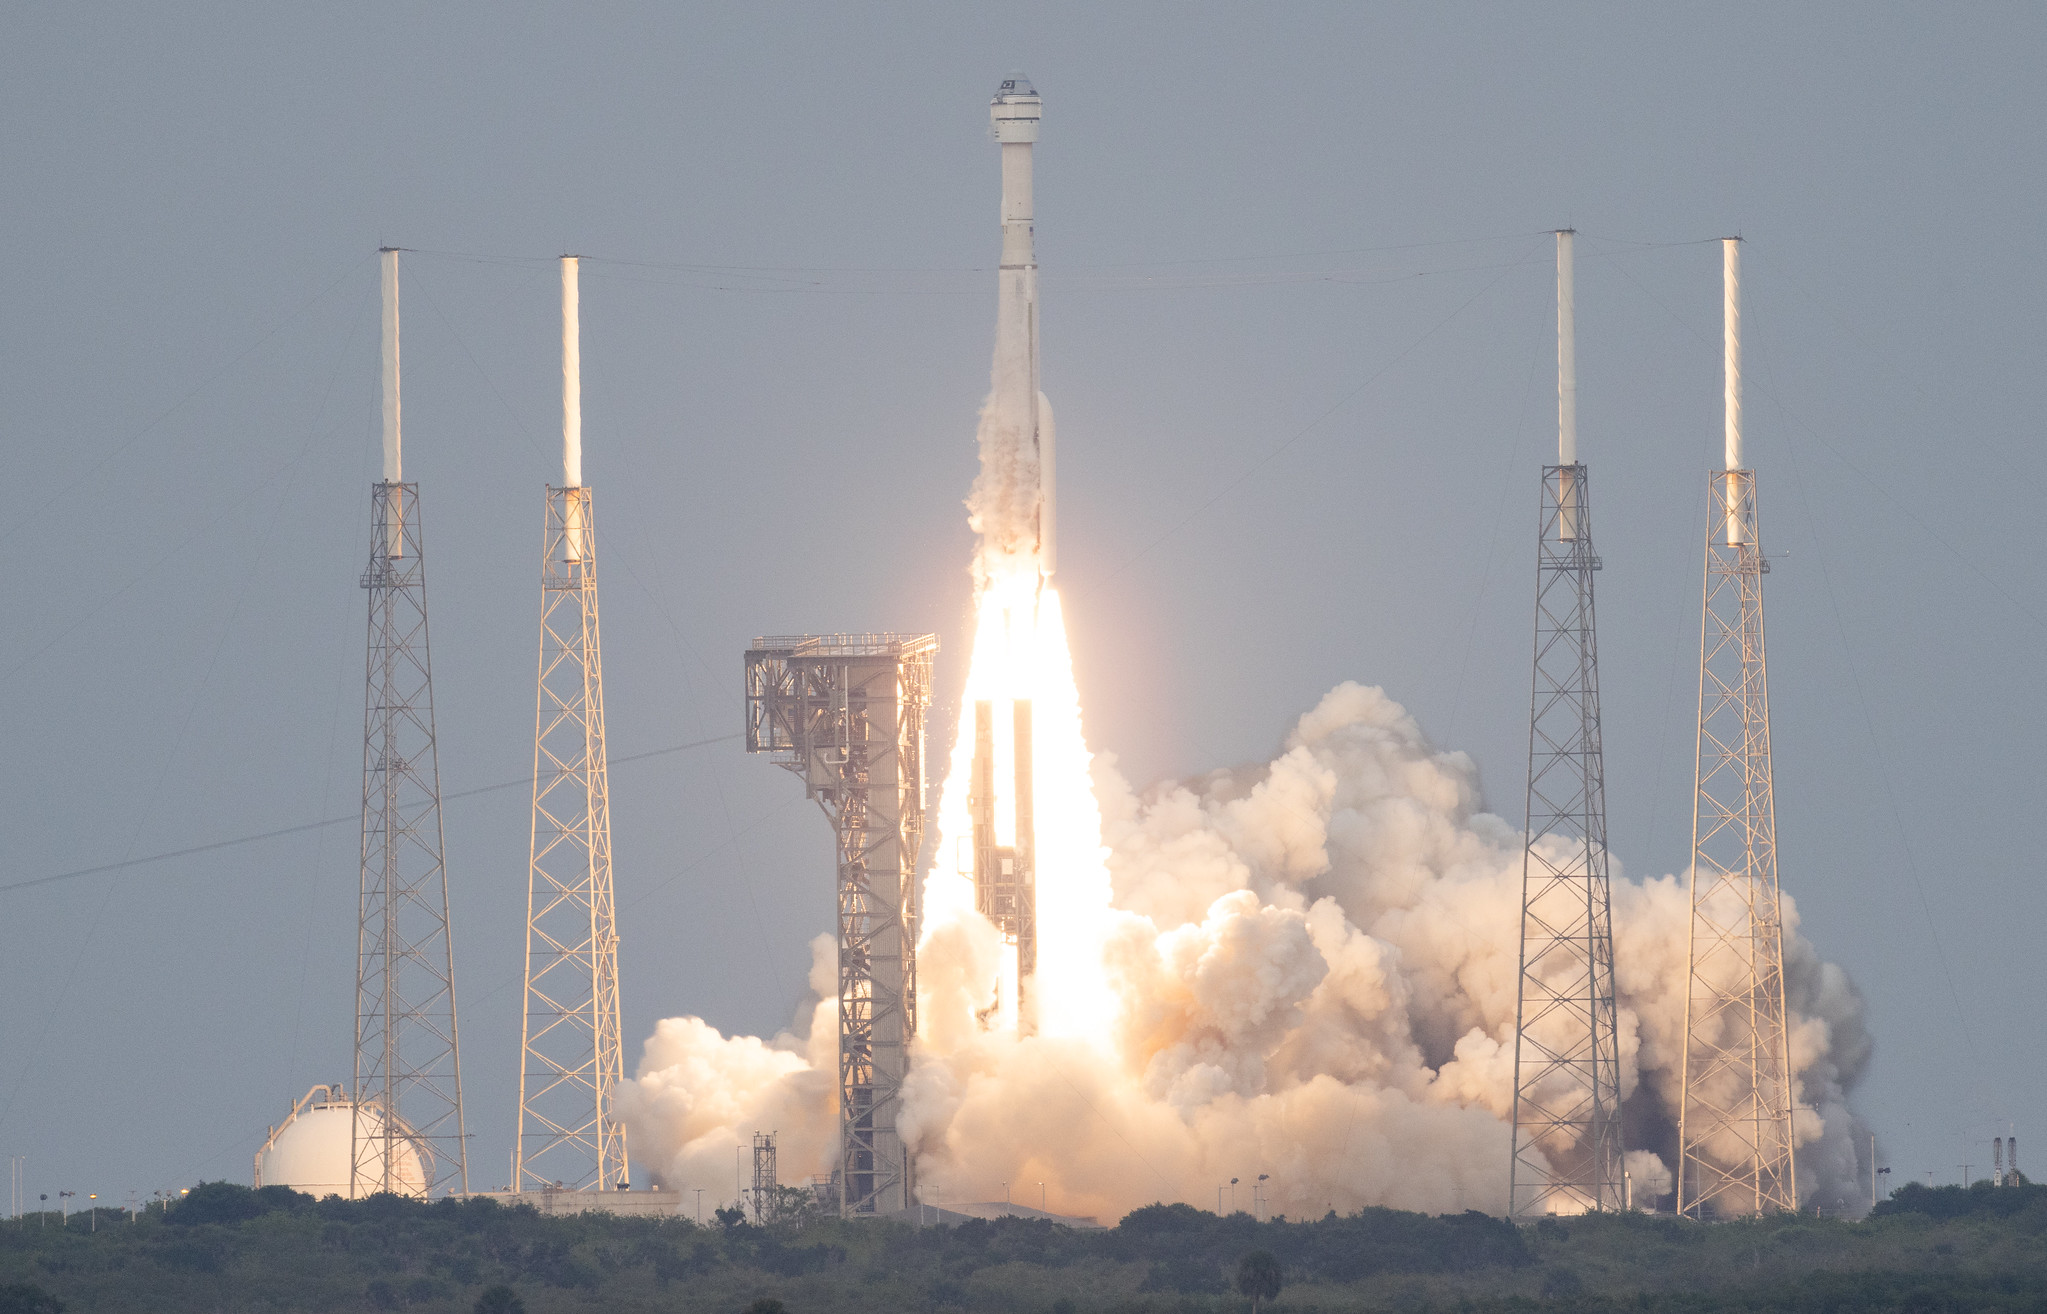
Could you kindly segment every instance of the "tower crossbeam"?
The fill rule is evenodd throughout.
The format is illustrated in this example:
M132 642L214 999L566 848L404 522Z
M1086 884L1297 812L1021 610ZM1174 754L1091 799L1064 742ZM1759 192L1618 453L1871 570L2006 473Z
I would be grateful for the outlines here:
M837 854L839 1168L834 1172L841 1215L896 1212L914 1203L914 1166L896 1126L916 1025L917 864L924 827L924 732L937 639L934 635L863 634L758 638L746 655L747 747L798 775L834 827Z
M1515 1064L1514 1126L1510 1184L1511 1212L1516 1218L1624 1208L1618 1045L1593 578L1601 566L1592 543L1586 466L1545 466L1538 566Z
M616 912L614 896L592 494L588 487L549 487L544 530L519 1120L515 1150L516 1189L613 1190L628 1184L627 1137L611 1103L623 1075Z
M418 494L418 485L387 481L372 486L372 556L360 583L369 596L354 1091L357 1107L351 1149L351 1195L386 1193L421 1195L467 1189L466 1156Z
M1677 1208L1700 1218L1796 1210L1795 1166L1792 1127L1794 1096L1784 993L1782 927L1777 869L1762 584L1769 565L1759 546L1754 471L1731 469L1712 472L1704 574L1689 956Z

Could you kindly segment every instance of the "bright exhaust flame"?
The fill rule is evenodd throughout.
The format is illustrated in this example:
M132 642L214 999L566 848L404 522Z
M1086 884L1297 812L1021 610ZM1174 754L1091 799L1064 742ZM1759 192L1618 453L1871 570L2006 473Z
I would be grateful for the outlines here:
M975 533L975 632L956 739L931 829L918 958L918 1036L895 1125L914 1158L919 1200L945 1206L1006 1199L1110 1222L1154 1200L1218 1207L1218 1183L1263 1181L1261 1206L1296 1218L1377 1205L1434 1212L1506 1208L1523 836L1483 808L1476 767L1465 754L1436 748L1385 691L1345 681L1299 718L1270 760L1136 792L1088 750L1059 595L1038 569L1042 473L1030 406L1037 371L1024 337L999 333L991 394L979 428L981 471L967 502ZM789 1031L768 1040L721 1034L695 1017L663 1020L618 1101L638 1154L664 1185L722 1200L733 1182L733 1146L758 1129L780 1128L784 1173L829 1173L837 1159L836 948L829 934L813 941L812 996ZM1623 880L1616 861L1613 902L1623 1095L1631 1126L1673 1128L1681 1071L1689 903L1678 879ZM1870 1056L1859 995L1797 932L1795 902L1784 899L1787 990L1799 1100L1819 1111L1798 1125L1802 1189L1853 1201L1864 1169L1846 1097ZM1036 974L1018 981L1018 950L976 902L977 847L1035 869ZM1017 844L1016 711L1028 699L1031 834ZM1669 1189L1662 1145L1629 1152L1638 1205ZM975 803L975 756L985 723L992 799ZM1038 394L1037 431L1049 428L1049 407ZM974 840L977 810L993 832Z
M1084 1040L1107 1047L1116 1004L1103 967L1102 954L1111 919L1111 886L1069 649L1058 593L1027 564L990 579L977 596L978 617L964 705L939 805L936 849L925 887L925 936L942 935L961 918L977 918L970 799L975 745L974 704L994 702L995 843L1011 848L1017 846L1014 721L1007 713L1017 700L1031 701L1031 751L1036 895L1037 973L1019 983L1016 945L1007 942L999 949L987 1020L996 1030Z

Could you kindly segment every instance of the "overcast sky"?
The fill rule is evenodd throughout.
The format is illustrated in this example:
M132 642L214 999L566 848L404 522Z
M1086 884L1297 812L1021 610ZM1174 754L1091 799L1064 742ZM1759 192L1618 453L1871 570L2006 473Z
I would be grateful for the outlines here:
M376 474L376 247L405 246L406 475L422 485L444 789L458 795L530 772L542 485L558 476L557 254L582 252L587 475L598 504L628 1062L658 1018L692 1011L729 1030L772 1031L798 1007L809 938L831 927L831 835L795 780L729 742L619 762L741 729L740 654L752 634L880 627L941 633L940 688L962 680L972 438L992 341L998 174L985 106L1001 76L1022 68L1046 98L1036 179L1045 385L1060 414L1061 568L1090 740L1140 784L1267 757L1298 715L1339 680L1377 683L1482 768L1491 808L1522 820L1538 467L1554 453L1552 228L1579 228L1580 451L1592 468L1612 847L1632 876L1681 870L1688 847L1704 472L1720 451L1718 236L1745 236L1748 427L1764 526L1782 878L1809 935L1867 994L1878 1053L1858 1098L1897 1173L1951 1181L2010 1125L2045 1155L2040 1047L2043 551L2047 16L2036 6L1002 6L10 6L1 22L0 442L12 481L0 585L0 884L337 817L343 825L0 894L0 1155L26 1155L28 1191L126 1193L247 1175L265 1127L350 1064L368 486ZM445 809L475 1186L499 1185L514 1125L528 801L523 785L450 800Z

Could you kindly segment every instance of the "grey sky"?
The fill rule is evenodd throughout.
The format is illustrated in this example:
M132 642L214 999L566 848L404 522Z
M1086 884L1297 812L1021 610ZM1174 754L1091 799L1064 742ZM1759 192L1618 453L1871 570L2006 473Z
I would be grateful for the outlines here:
M529 771L541 485L558 470L554 255L582 252L587 478L597 493L612 753L625 757L739 729L739 652L753 633L879 627L940 631L942 687L961 680L972 440L991 344L998 174L984 107L1005 71L1026 69L1047 102L1037 173L1045 384L1061 419L1061 568L1090 739L1139 783L1259 758L1337 680L1377 682L1482 765L1492 808L1521 820L1537 468L1554 448L1551 227L1579 227L1580 450L1593 469L1612 841L1630 875L1677 870L1687 848L1703 473L1719 451L1718 250L1702 239L1747 236L1748 427L1773 571L1768 589L1783 879L1810 935L1867 993L1879 1052L1859 1099L1900 1179L1984 1162L2006 1119L2041 1145L2040 652L2047 187L2040 170L2047 18L2032 7L983 7L12 7L2 20L0 438L13 479L0 650L0 883L352 813L358 801L367 484L374 477L375 247L417 248L405 261L406 472L422 484L445 790L460 793ZM348 1073L356 858L351 824L0 896L0 1155L27 1155L29 1189L116 1195L245 1174L260 1135L310 1083ZM830 927L829 831L791 779L725 743L618 766L613 799L630 1055L658 1017L695 1011L730 1031L782 1026L799 1000L808 938ZM528 801L516 787L447 804L474 1184L498 1185L512 1133Z

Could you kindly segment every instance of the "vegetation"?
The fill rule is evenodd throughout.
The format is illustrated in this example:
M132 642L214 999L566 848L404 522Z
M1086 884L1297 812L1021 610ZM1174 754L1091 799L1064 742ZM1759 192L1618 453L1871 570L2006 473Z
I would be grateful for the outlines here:
M96 1219L37 1214L0 1226L0 1314L405 1310L426 1314L543 1314L674 1311L678 1314L924 1314L1242 1314L1256 1298L1261 1313L1569 1311L1987 1311L2047 1309L2047 1187L1903 1188L1863 1223L1795 1215L1710 1225L1642 1214L1551 1220L1524 1229L1474 1212L1437 1218L1386 1210L1266 1223L1169 1204L1139 1209L1108 1230L1075 1231L1041 1219L1009 1218L922 1229L894 1223L820 1218L796 1201L761 1225L731 1213L702 1228L682 1218L550 1217L481 1200L422 1203L388 1196L352 1202L214 1183L198 1186L179 1203L134 1217L103 1208Z
M1239 1264L1236 1279L1237 1290L1251 1299L1253 1314L1257 1314L1261 1301L1276 1298L1283 1287L1283 1269L1278 1260L1268 1251L1255 1250L1246 1254Z

